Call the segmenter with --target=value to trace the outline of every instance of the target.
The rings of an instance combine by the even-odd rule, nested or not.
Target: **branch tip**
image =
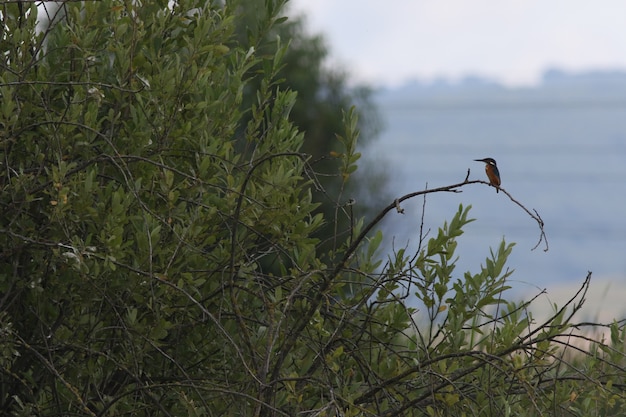
[[[404,214],[404,210],[401,206],[400,208],[400,203],[398,198],[397,197],[394,201],[396,210],[400,214]]]

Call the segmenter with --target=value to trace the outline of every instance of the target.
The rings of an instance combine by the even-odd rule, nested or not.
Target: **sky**
[[[444,78],[450,81],[459,80],[468,75],[483,76],[510,86],[531,86],[539,82],[543,71],[552,68],[573,72],[613,69],[626,69],[626,26],[623,21],[626,14],[626,0],[606,0],[599,2],[584,0],[510,0],[506,1],[484,0],[446,0],[442,1],[398,0],[290,0],[290,11],[304,15],[309,32],[324,35],[330,49],[332,63],[345,68],[357,83],[365,82],[371,85],[394,87],[412,79],[427,81]]]
[[[599,2],[584,0],[489,0],[444,0],[440,1],[408,0],[290,0],[291,12],[304,15],[308,33],[323,35],[329,47],[331,65],[338,65],[347,70],[355,84],[364,82],[372,86],[396,87],[415,79],[425,82],[443,79],[454,82],[469,76],[485,77],[511,87],[533,86],[539,83],[544,72],[552,68],[572,73],[592,71],[626,70],[626,0],[606,0]],[[606,321],[623,313],[624,283],[623,269],[616,268],[614,274],[594,274],[583,316]],[[558,255],[560,239],[554,238],[549,254],[531,252],[527,246],[515,248],[521,257],[517,266],[515,287],[530,288],[530,294],[536,294],[535,288],[521,283],[527,281],[543,288],[548,284],[524,273],[525,262],[543,267],[549,257]],[[581,269],[578,279],[550,282],[548,294],[539,301],[546,315],[556,301],[561,306],[578,289],[587,270]],[[589,269],[594,269],[598,261],[587,253],[576,252],[570,256],[589,259]],[[509,163],[506,186],[515,188]],[[515,159],[502,150],[497,158]],[[594,167],[603,167],[601,160],[593,161]],[[553,239],[554,227],[547,233]],[[623,257],[617,262],[623,266]]]

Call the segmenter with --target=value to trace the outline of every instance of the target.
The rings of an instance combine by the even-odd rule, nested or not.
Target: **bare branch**
[[[461,188],[470,184],[485,184],[491,186],[491,184],[482,180],[468,180],[470,173],[469,168],[467,174],[462,182],[446,186],[423,190],[410,193],[396,199],[391,203],[380,211],[378,215],[369,223],[365,227],[346,252],[343,258],[342,262],[338,263],[332,275],[336,276],[342,268],[344,268],[348,261],[368,234],[376,225],[380,223],[387,213],[394,209],[398,212],[402,213],[400,206],[402,202],[418,196],[424,196],[427,194],[443,192],[449,192],[458,193],[462,192]],[[545,251],[548,251],[547,240],[545,234],[543,221],[535,209],[534,214],[523,205],[516,200],[505,190],[499,187],[511,200],[519,206],[537,222],[540,230],[540,236],[539,241],[533,250],[543,241],[547,242]]]

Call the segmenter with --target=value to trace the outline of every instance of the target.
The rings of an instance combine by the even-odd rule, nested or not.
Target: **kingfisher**
[[[496,162],[493,158],[486,158],[482,159],[476,159],[475,161],[481,162],[485,162],[485,171],[489,180],[490,184],[496,187],[496,191],[499,192],[499,188],[501,181],[499,171]]]

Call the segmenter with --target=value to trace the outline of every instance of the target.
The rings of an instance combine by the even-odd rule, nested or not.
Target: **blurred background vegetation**
[[[358,121],[358,138],[360,150],[377,139],[383,126],[383,120],[374,101],[374,91],[369,85],[351,83],[349,69],[330,65],[328,61],[329,48],[322,34],[308,33],[306,26],[306,16],[289,14],[289,2],[285,7],[286,15],[279,24],[269,27],[262,25],[268,12],[261,1],[247,0],[240,4],[240,14],[236,24],[236,43],[246,48],[254,48],[259,55],[272,57],[281,45],[289,44],[277,76],[281,88],[297,92],[298,98],[290,114],[290,120],[305,134],[301,151],[311,156],[310,164],[317,174],[319,185],[313,192],[314,200],[320,204],[318,211],[324,214],[326,222],[316,235],[326,243],[323,247],[330,253],[336,232],[347,234],[355,218],[371,215],[391,198],[391,193],[384,188],[387,184],[384,161],[366,171],[360,170],[351,175],[349,181],[341,175],[340,168],[342,162],[340,156],[346,151],[337,137],[344,129],[344,113],[353,107]],[[263,80],[263,72],[257,67],[250,70],[251,77],[246,87],[242,108],[249,108],[257,99],[256,95]],[[345,205],[350,200],[354,200],[355,205]]]

